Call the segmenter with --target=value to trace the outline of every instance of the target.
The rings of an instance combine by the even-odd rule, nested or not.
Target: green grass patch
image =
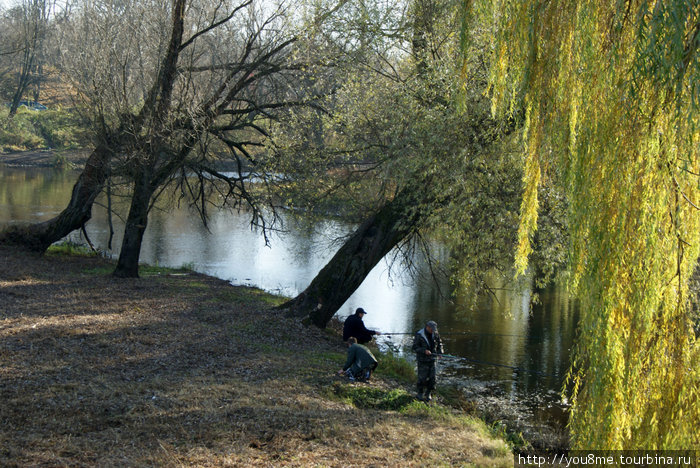
[[[310,351],[303,351],[305,361],[312,367],[326,368],[327,366],[331,365],[339,369],[344,363],[346,358],[344,353],[327,351],[326,352]]]
[[[266,343],[256,343],[255,348],[260,352],[266,354],[273,354],[278,355],[276,354],[288,355],[294,351],[288,348],[278,345],[274,345]]]
[[[396,389],[386,390],[374,387],[345,385],[336,382],[333,387],[333,394],[340,399],[359,408],[366,408],[398,411],[414,403],[414,397],[402,389]]]
[[[484,437],[492,437],[503,439],[511,450],[525,451],[531,448],[530,443],[525,440],[521,432],[509,430],[507,426],[499,421],[489,424],[482,419],[472,414],[468,414],[461,411],[455,411],[444,405],[432,404],[429,405],[419,401],[415,401],[405,406],[400,410],[402,414],[418,417],[427,418],[448,424],[459,425],[463,427],[468,427]],[[445,388],[438,388],[437,391],[444,399],[445,392]],[[452,393],[447,392],[448,396]]]
[[[87,246],[70,242],[62,242],[62,243],[51,245],[47,250],[47,255],[60,256],[70,256],[91,257],[98,256],[98,253],[94,251]]]
[[[74,149],[83,147],[88,143],[89,137],[88,127],[77,114],[60,108],[39,112],[31,111],[21,106],[13,118],[9,119],[9,109],[3,106],[0,110],[0,152],[45,149],[49,148],[58,149]],[[57,166],[62,166],[66,161],[59,156],[54,162]]]
[[[114,271],[114,265],[105,265],[96,267],[83,269],[82,273],[89,275],[104,275],[109,274]]]
[[[504,423],[497,421],[489,426],[491,434],[496,437],[504,439],[510,447],[513,450],[517,452],[524,452],[532,449],[532,445],[524,438],[522,432],[509,429]]]
[[[376,375],[393,379],[404,382],[416,382],[416,372],[413,364],[403,358],[396,356],[390,352],[383,353],[378,351],[374,353],[378,361],[378,366],[375,372]]]
[[[270,307],[275,307],[285,302],[288,298],[271,294],[258,288],[238,286],[217,295],[216,300],[223,302],[232,302],[244,304],[259,303],[261,302]]]
[[[345,354],[338,352],[334,352],[328,351],[326,352],[312,352],[313,356],[322,361],[331,362],[339,364],[343,364],[345,361]]]
[[[444,406],[436,404],[427,404],[421,401],[413,400],[412,402],[401,409],[401,412],[406,415],[428,418],[440,421],[453,423],[457,421],[457,418],[464,417],[460,415],[456,415]]]
[[[178,274],[187,273],[188,270],[155,266],[145,265],[141,265],[139,268],[139,275],[142,277],[156,277],[171,274]],[[105,264],[107,265],[84,269],[81,271],[86,274],[102,275],[114,272],[115,264]],[[183,286],[201,289],[208,287],[205,283],[197,281],[192,281]],[[64,255],[80,255],[79,253],[75,254],[69,252],[65,252]],[[180,282],[176,284],[180,288],[184,285]],[[79,248],[87,248],[82,246],[76,246]]]
[[[418,401],[414,401],[401,409],[401,413],[410,416],[431,419],[442,423],[469,428],[485,437],[490,437],[494,432],[484,421],[477,417],[453,410],[443,405],[437,404],[428,404]]]

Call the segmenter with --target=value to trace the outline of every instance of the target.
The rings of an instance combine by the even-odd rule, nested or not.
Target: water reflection
[[[441,364],[443,376],[457,382],[467,393],[493,402],[494,407],[510,406],[524,418],[532,417],[550,423],[563,421],[558,395],[566,371],[578,313],[562,287],[555,287],[539,292],[540,304],[530,308],[531,289],[528,282],[495,284],[495,296],[481,298],[474,310],[443,296],[429,277],[427,264],[419,258],[414,260],[421,275],[417,279],[394,272],[390,276],[385,262],[380,263],[338,313],[342,318],[361,306],[368,311],[365,321],[368,327],[395,334],[380,339],[382,345],[405,351],[410,344],[410,333],[418,329],[429,319],[437,320],[444,338],[447,352],[460,358],[445,358]],[[185,207],[152,211],[143,246],[142,261],[157,265],[178,267],[183,265],[237,284],[255,285],[266,290],[292,296],[304,289],[339,246],[332,241],[352,228],[333,221],[318,222],[313,227],[288,225],[288,233],[274,233],[268,246],[260,234],[250,227],[248,214],[224,210],[212,213],[208,229],[203,226],[196,213]],[[73,182],[78,175],[74,172],[60,172],[49,169],[13,169],[0,167],[0,224],[37,221],[50,218],[59,212],[69,200]],[[109,232],[105,208],[96,207],[86,229],[92,242],[103,250],[107,249]],[[115,217],[115,249],[120,245],[123,224]],[[449,283],[444,283],[440,289],[449,292]]]
[[[76,177],[74,173],[50,170],[43,169],[1,169],[0,178],[0,222],[6,223],[15,222],[32,222],[47,219],[59,213],[64,207],[70,195],[72,187]]]

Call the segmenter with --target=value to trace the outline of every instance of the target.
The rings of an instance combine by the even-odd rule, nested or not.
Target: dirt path
[[[34,256],[0,248],[0,466],[463,466],[512,466],[512,457],[503,441],[493,437],[483,422],[443,407],[408,401],[395,411],[356,407],[346,395],[394,395],[406,399],[402,384],[380,376],[370,385],[345,383],[333,374],[343,361],[343,349],[337,336],[312,328],[307,328],[269,309],[278,299],[251,288],[232,287],[222,280],[191,273],[170,274],[150,268],[140,280],[117,280],[108,275],[112,265],[96,257]]]

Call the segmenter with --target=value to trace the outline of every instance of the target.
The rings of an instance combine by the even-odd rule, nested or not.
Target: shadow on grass
[[[231,288],[226,282],[198,275],[120,281],[108,276],[86,275],[83,270],[101,265],[91,257],[57,264],[57,259],[28,257],[16,261],[24,264],[23,280],[4,279],[0,269],[0,294],[14,299],[5,303],[0,328],[0,422],[0,466],[52,465],[125,466],[164,465],[242,465],[257,459],[261,464],[336,465],[355,455],[358,438],[374,441],[366,450],[365,462],[388,466],[404,460],[485,460],[497,466],[509,457],[503,443],[461,426],[440,428],[456,441],[441,452],[428,449],[438,443],[431,438],[441,421],[411,413],[405,392],[375,393],[371,390],[327,399],[322,390],[332,386],[332,374],[344,358],[338,343],[321,330],[306,328],[269,308],[270,299],[253,288]],[[452,449],[472,433],[478,439],[468,451]],[[358,412],[355,402],[368,409]],[[351,398],[353,406],[346,404],[342,398]],[[388,414],[384,409],[402,409]]]

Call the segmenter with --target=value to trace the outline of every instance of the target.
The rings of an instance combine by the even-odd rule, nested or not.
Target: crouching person
[[[437,330],[437,324],[433,321],[428,321],[423,329],[419,330],[415,335],[412,350],[416,352],[417,370],[417,399],[427,402],[432,400],[431,394],[436,385],[436,360],[439,355],[443,353],[443,348],[441,340]]]
[[[368,348],[358,343],[356,337],[350,337],[347,341],[348,348],[345,366],[337,373],[341,376],[344,372],[348,376],[351,381],[369,381],[372,373],[378,364],[377,360]]]

